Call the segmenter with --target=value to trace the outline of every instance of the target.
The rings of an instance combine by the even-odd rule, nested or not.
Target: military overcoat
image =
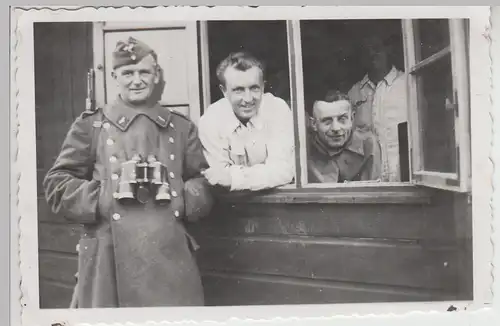
[[[192,252],[192,237],[185,231],[184,220],[187,211],[194,215],[205,215],[212,205],[210,189],[199,172],[208,167],[203,155],[196,128],[192,121],[157,104],[150,107],[132,108],[119,99],[111,105],[85,112],[74,121],[63,144],[60,154],[44,179],[47,202],[55,213],[62,213],[69,219],[83,225],[84,232],[79,243],[79,257],[77,299],[79,308],[106,307],[185,306],[204,304],[202,284],[196,262]],[[167,166],[169,183],[171,188],[171,202],[161,205],[152,199],[144,204],[137,202],[122,204],[115,197],[121,177],[121,164],[131,159],[135,153],[144,157],[153,153],[161,163]],[[199,184],[199,197],[194,199],[185,193],[186,183]],[[185,198],[190,198],[188,206]]]

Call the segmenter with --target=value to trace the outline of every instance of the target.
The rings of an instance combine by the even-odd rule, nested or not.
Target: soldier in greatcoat
[[[186,117],[161,106],[153,95],[160,79],[156,53],[147,45],[133,38],[118,42],[113,55],[113,76],[119,88],[119,95],[114,102],[103,107],[85,111],[73,123],[63,144],[60,154],[44,180],[46,199],[54,212],[63,214],[69,219],[83,225],[84,232],[79,243],[78,279],[75,296],[78,308],[111,307],[186,306],[204,304],[203,291],[199,271],[193,254],[196,244],[184,227],[184,220],[207,215],[212,205],[210,190],[201,173],[207,166],[199,139],[196,126]]]

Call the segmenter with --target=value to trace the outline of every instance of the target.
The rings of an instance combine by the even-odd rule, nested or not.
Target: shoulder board
[[[86,118],[86,117],[94,115],[100,111],[101,111],[102,108],[100,107],[95,107],[91,109],[88,109],[82,112],[81,116],[82,118]]]
[[[168,110],[172,113],[189,121],[191,121],[191,119],[186,115],[182,113],[181,113],[178,111],[171,108],[168,108]]]

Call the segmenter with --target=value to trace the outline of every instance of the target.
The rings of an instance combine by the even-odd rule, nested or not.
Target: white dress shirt
[[[354,104],[358,106],[355,121],[356,125],[362,129],[371,130],[375,133],[379,140],[381,146],[382,162],[382,181],[387,182],[401,182],[399,152],[398,129],[398,124],[407,122],[407,102],[406,79],[404,72],[398,70],[393,66],[389,73],[376,85],[365,75],[363,79],[355,84],[351,89],[348,94]]]
[[[229,169],[231,176],[231,191],[238,190],[258,190],[275,187],[290,183],[293,179],[295,174],[294,140],[292,112],[286,102],[270,93],[265,93],[262,98],[257,114],[249,120],[246,126],[240,122],[234,113],[230,102],[224,97],[208,107],[205,114],[200,118],[199,131],[205,157],[211,167],[223,167]]]

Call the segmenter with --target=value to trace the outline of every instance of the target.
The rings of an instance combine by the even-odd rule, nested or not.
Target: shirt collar
[[[361,81],[361,88],[365,87],[366,84],[368,84],[372,87],[374,88],[374,86],[373,82],[371,82],[370,78],[369,80],[368,74],[366,74]]]
[[[347,142],[342,148],[333,150],[324,145],[318,138],[317,136],[313,136],[313,144],[316,149],[323,154],[332,157],[341,154],[345,150],[347,150],[358,154],[364,156],[363,140],[358,136],[354,129],[351,134],[350,138]]]
[[[230,102],[225,97],[224,100],[227,114],[225,118],[228,119],[227,123],[228,133],[232,133],[236,130],[241,126],[243,126],[243,124],[236,116],[233,110]],[[264,100],[263,102],[262,100],[260,106],[256,115],[251,118],[248,122],[247,125],[249,124],[257,129],[263,129],[264,124],[263,122],[263,118],[261,113]]]
[[[398,72],[397,68],[393,65],[391,69],[388,73],[381,81],[385,81],[388,86],[391,86],[399,75]],[[366,74],[361,81],[361,88],[362,88],[367,84],[369,84],[374,89],[376,85],[369,79],[368,74]]]
[[[399,76],[398,71],[394,65],[391,70],[389,72],[384,78],[384,79],[390,87],[392,85],[398,76]]]
[[[119,95],[114,103],[104,108],[104,115],[117,127],[125,132],[137,116],[142,115],[147,117],[159,126],[163,128],[167,127],[171,119],[171,114],[169,110],[164,108],[158,103],[156,103],[152,106],[136,107],[132,107],[123,101]]]

